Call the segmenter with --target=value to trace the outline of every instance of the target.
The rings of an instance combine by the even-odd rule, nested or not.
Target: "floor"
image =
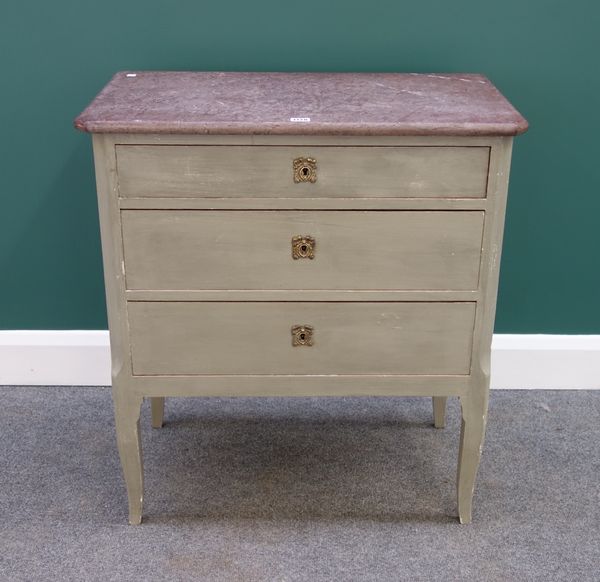
[[[150,429],[148,402],[143,411],[146,487],[144,523],[137,527],[126,525],[126,499],[115,444],[110,391],[106,388],[76,387],[1,387],[0,398],[0,581],[60,580],[89,581],[169,580],[222,581],[361,581],[595,581],[600,580],[600,391],[492,391],[488,431],[475,499],[474,523],[460,526],[455,517],[454,481],[459,429],[459,403],[451,399],[446,430],[431,427],[431,400],[402,398],[270,399],[168,399],[164,429]]]

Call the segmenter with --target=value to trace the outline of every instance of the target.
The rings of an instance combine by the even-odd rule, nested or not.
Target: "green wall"
[[[2,201],[0,232],[0,327],[6,329],[93,329],[106,327],[106,320],[90,138],[72,129],[72,120],[117,69],[191,70],[480,72],[489,76],[530,122],[530,131],[515,142],[496,332],[504,333],[600,333],[599,289],[600,285],[600,163],[597,142],[600,131],[600,77],[598,73],[600,4],[591,0],[505,0],[495,3],[476,0],[355,1],[193,0],[57,0],[49,1],[2,0],[0,11],[0,178]]]

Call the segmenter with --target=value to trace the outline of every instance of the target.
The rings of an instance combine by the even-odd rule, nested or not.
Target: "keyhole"
[[[306,245],[301,245],[301,251],[304,253],[306,253],[308,249]]]
[[[305,167],[302,168],[302,173],[305,177],[309,175],[309,168]]]
[[[300,340],[303,341],[304,341],[306,336],[305,337],[305,333],[301,333],[300,336]]]

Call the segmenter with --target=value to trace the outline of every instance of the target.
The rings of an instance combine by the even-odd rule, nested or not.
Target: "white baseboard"
[[[110,347],[108,331],[102,330],[85,331],[71,330],[22,330],[17,331],[0,331],[0,385],[69,385],[106,386],[111,384],[110,361]]]
[[[492,365],[491,382],[492,388],[529,389],[600,389],[600,335],[540,335],[518,334],[494,334],[492,346]]]
[[[29,331],[0,331],[0,385],[64,385],[105,386],[110,384],[110,355],[109,336],[107,331],[76,331],[33,330]],[[524,335],[502,334],[495,335],[492,347],[492,388],[519,389],[600,389],[600,335]]]

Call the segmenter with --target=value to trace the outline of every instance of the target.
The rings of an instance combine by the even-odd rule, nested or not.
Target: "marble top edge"
[[[399,136],[404,135],[511,136],[526,132],[527,122],[485,76],[479,74],[439,73],[325,73],[185,72],[123,71],[116,74],[74,122],[76,129],[92,133],[250,134]]]

